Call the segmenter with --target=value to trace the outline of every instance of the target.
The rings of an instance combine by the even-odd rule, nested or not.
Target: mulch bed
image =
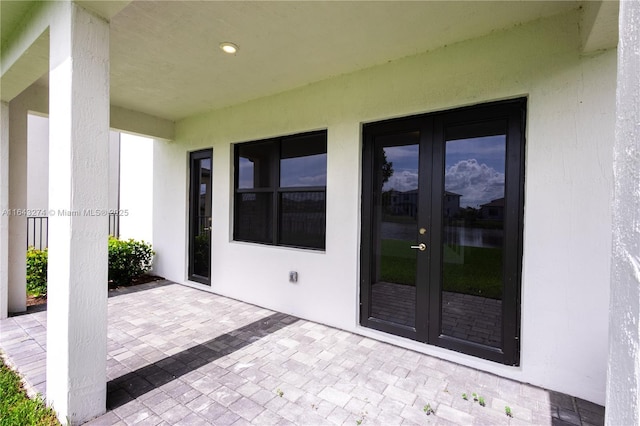
[[[36,296],[27,295],[27,307],[32,306],[36,306],[46,304],[47,300],[46,296],[34,297]]]
[[[130,284],[122,287],[128,287],[147,283],[160,280],[164,280],[164,278],[159,276],[145,274],[138,277],[132,279]],[[43,305],[47,303],[47,296],[42,296],[38,297],[27,295],[27,307],[32,306],[36,306]],[[109,289],[113,289],[113,287],[109,283]]]

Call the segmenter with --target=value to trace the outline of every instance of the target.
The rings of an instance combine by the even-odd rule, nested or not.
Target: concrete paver
[[[322,425],[391,425],[436,424],[445,425],[496,424],[603,425],[604,408],[587,401],[503,378],[326,326],[166,281],[112,291],[109,299],[107,413],[87,423],[93,425],[207,425],[283,425],[287,424]],[[31,312],[0,321],[0,349],[9,363],[23,375],[31,392],[46,394],[46,311]],[[478,392],[486,401],[483,408],[470,395]],[[505,405],[511,406],[513,417],[506,417]],[[423,410],[427,404],[435,411],[429,415]],[[468,400],[462,399],[462,393],[468,394]]]

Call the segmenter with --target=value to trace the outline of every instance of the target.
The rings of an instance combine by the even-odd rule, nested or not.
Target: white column
[[[5,319],[8,315],[8,231],[8,208],[9,176],[8,172],[9,160],[9,104],[0,101],[0,319]]]
[[[49,219],[49,246],[47,344],[47,398],[64,424],[67,418],[75,425],[106,412],[107,276],[107,250],[108,216],[94,216],[90,214],[108,208],[109,72],[109,24],[71,1],[57,2],[50,28],[50,131],[49,208],[55,210],[55,216]]]
[[[28,96],[21,94],[9,103],[9,189],[8,200],[10,213],[8,223],[9,228],[8,239],[8,312],[22,312],[26,310],[26,256],[27,234],[27,220],[25,215],[27,204],[27,110]]]
[[[615,179],[613,213],[613,241],[609,333],[609,353],[607,378],[606,425],[640,425],[640,191],[640,2],[621,0],[620,4],[615,144],[614,149],[614,173]]]

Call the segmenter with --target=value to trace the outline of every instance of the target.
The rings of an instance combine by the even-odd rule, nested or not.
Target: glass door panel
[[[494,126],[502,130],[502,134],[475,136],[471,126],[467,129],[459,127],[446,133],[445,148],[444,191],[442,195],[442,253],[441,334],[479,344],[500,348],[502,343],[503,258],[504,234],[506,133],[505,124],[498,122]],[[449,139],[451,133],[458,139]]]
[[[371,286],[371,314],[373,318],[405,327],[415,328],[416,310],[417,250],[410,248],[416,245],[418,212],[419,132],[412,132],[385,136],[376,138],[376,145],[374,165],[375,173],[376,194],[374,210],[375,233],[374,265]]]
[[[204,150],[191,153],[190,164],[190,217],[189,250],[189,279],[205,284],[210,284],[211,260],[211,254],[212,202],[211,198],[212,190],[212,171],[211,150]]]

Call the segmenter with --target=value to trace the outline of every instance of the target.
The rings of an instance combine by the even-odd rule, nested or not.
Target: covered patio
[[[217,424],[221,425],[262,424],[384,424],[512,424],[599,425],[604,423],[604,408],[578,398],[507,379],[323,325],[167,281],[161,281],[110,292],[108,307],[107,413],[88,423],[98,425]],[[46,309],[35,310],[0,321],[0,349],[6,358],[24,377],[31,391],[45,394]],[[484,407],[473,401],[472,392],[485,399]],[[427,417],[423,408],[428,404],[436,412]],[[511,407],[513,418],[506,417],[505,406]]]
[[[493,424],[501,422],[599,424],[607,406],[607,425],[640,423],[640,250],[639,241],[640,3],[628,1],[328,2],[15,1],[3,0],[0,37],[0,347],[26,378],[69,424],[149,422],[288,423],[416,423]],[[137,184],[139,192],[150,196],[154,273],[171,281],[139,287],[107,298],[110,129],[153,138],[151,184]],[[48,311],[27,312],[24,244],[27,238],[27,116],[32,113],[49,116],[48,221]],[[413,285],[411,304],[384,285],[382,252],[384,215],[382,200],[401,193],[417,203],[409,237],[396,239],[411,256],[410,283],[392,275],[391,284]],[[502,231],[500,247],[476,247],[466,242],[447,256],[448,225]],[[473,253],[494,253],[488,284],[472,289],[487,262],[471,262]],[[504,223],[492,223],[481,207],[503,198]],[[446,271],[459,271],[463,286],[448,289]],[[462,399],[462,393],[483,395],[487,406]],[[466,199],[453,208],[444,201],[453,193]],[[430,404],[436,415],[427,417],[423,409]],[[505,406],[512,408],[515,420],[506,417]]]

